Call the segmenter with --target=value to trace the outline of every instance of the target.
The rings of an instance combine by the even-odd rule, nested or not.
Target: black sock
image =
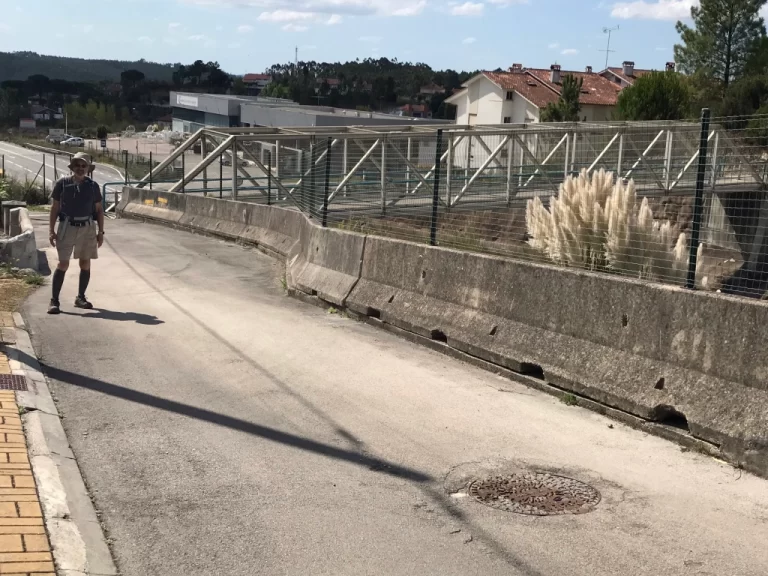
[[[63,284],[66,272],[57,268],[53,274],[52,291],[52,300],[59,302],[59,297]]]
[[[78,295],[84,297],[89,283],[90,277],[90,270],[81,270],[79,278],[79,290]]]

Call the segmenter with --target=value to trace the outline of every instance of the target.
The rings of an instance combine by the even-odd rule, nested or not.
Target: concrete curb
[[[37,358],[21,315],[16,313],[14,319],[16,326],[16,343],[6,347],[13,374],[26,376],[28,392],[17,392],[17,404],[28,411],[23,417],[31,464],[59,576],[91,575],[96,576],[113,576],[118,574],[96,512],[62,426],[60,417]]]

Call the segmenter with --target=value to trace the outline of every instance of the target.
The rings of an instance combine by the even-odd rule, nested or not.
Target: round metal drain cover
[[[600,493],[591,486],[571,478],[544,473],[519,473],[476,480],[469,485],[469,494],[483,504],[506,511],[522,514],[542,516],[551,515],[580,514],[592,511],[601,499]]]

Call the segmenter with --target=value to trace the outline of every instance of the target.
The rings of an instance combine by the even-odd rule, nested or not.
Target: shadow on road
[[[39,273],[43,276],[50,276],[52,272],[51,271],[48,260],[47,255],[43,250],[37,250],[38,261],[38,265],[37,269]]]
[[[164,322],[155,316],[132,312],[120,312],[103,309],[94,309],[94,312],[80,314],[69,312],[62,312],[63,315],[67,315],[76,316],[84,318],[91,318],[100,319],[123,322],[134,322],[141,325],[154,326],[164,324]]]
[[[41,364],[44,373],[49,379],[101,393],[114,397],[239,431],[302,450],[365,467],[372,471],[414,482],[424,494],[456,521],[465,526],[470,533],[511,566],[526,576],[545,576],[508,549],[485,530],[472,522],[436,484],[437,479],[426,473],[352,450],[339,448],[307,438],[204,409],[138,391],[47,365]],[[33,365],[37,360],[19,350],[19,360],[23,363]]]

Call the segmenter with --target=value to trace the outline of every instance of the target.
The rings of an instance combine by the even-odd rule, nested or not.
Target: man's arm
[[[52,246],[56,247],[56,238],[55,225],[59,215],[60,211],[60,201],[54,199],[50,210],[49,223],[49,240]]]
[[[49,217],[49,240],[52,246],[56,247],[56,238],[55,225],[60,213],[61,206],[60,202],[63,185],[61,180],[58,180],[54,186],[52,194],[52,204]]]
[[[103,243],[104,233],[104,224],[105,220],[102,202],[97,202],[95,206],[98,226],[99,230],[97,234],[98,247],[101,247]]]

